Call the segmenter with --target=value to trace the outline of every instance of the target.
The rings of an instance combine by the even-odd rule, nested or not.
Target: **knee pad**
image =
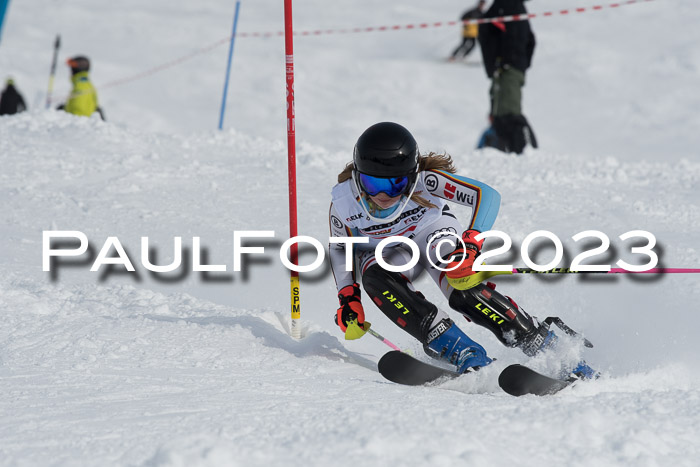
[[[433,323],[447,317],[446,313],[439,311],[435,305],[425,299],[421,293],[414,290],[407,279],[397,272],[386,271],[375,263],[367,269],[362,277],[363,286],[367,294],[375,304],[389,319],[414,337],[424,343],[427,339],[427,334],[432,327]]]

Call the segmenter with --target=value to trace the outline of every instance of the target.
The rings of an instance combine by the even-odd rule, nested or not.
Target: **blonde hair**
[[[439,170],[451,173],[456,173],[456,169],[453,163],[451,156],[445,153],[441,154],[431,152],[426,155],[420,155],[418,162],[418,171],[421,172],[429,170]],[[338,183],[342,183],[352,178],[352,173],[354,166],[353,162],[349,162],[345,167],[338,175]],[[418,194],[413,193],[410,199],[422,207],[433,208],[437,207]],[[367,200],[371,205],[371,200]]]

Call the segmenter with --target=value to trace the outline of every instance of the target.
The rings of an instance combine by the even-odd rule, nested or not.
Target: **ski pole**
[[[478,271],[471,275],[452,282],[453,287],[463,290],[473,287],[485,280],[498,275],[523,274],[673,274],[700,273],[700,269],[686,268],[655,268],[643,271],[632,271],[621,268],[612,268],[608,271],[585,271],[573,270],[569,268],[554,268],[542,271],[530,268],[513,268],[512,270],[488,271]]]
[[[371,323],[365,321],[364,326],[360,327],[355,318],[347,323],[347,327],[345,333],[345,340],[353,340],[358,339],[367,334],[371,335],[394,350],[409,355],[413,353],[409,350],[404,351],[387,339],[373,329],[371,327]]]
[[[402,352],[404,352],[394,344],[375,331],[371,328],[367,331],[367,332],[394,350]]]
[[[700,273],[700,269],[686,268],[655,268],[643,271],[631,271],[621,268],[612,268],[608,271],[583,271],[573,270],[569,268],[557,268],[541,271],[530,268],[513,268],[512,270],[482,271],[478,271],[471,275],[460,278],[448,280],[451,286],[459,290],[466,290],[474,287],[486,280],[498,275],[525,274],[670,274],[675,273],[679,274],[692,273]]]
[[[667,274],[678,273],[682,274],[689,273],[700,273],[700,269],[686,268],[655,268],[643,271],[631,271],[620,268],[612,268],[608,271],[582,271],[572,270],[569,268],[554,268],[549,270],[541,271],[529,268],[514,268],[512,271],[513,274],[521,273],[534,274],[585,274],[589,273],[608,274]],[[509,272],[500,272],[507,275]]]
[[[51,104],[55,73],[56,72],[57,60],[58,51],[60,47],[60,35],[57,35],[54,44],[54,49],[52,63],[50,73],[47,95],[46,102],[46,109],[49,109]]]

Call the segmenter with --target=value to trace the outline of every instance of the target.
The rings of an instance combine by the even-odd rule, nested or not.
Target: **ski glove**
[[[460,279],[471,275],[475,273],[472,269],[475,258],[478,256],[483,245],[483,240],[476,240],[476,236],[480,234],[479,230],[469,229],[462,234],[462,239],[464,246],[460,243],[454,251],[448,258],[449,262],[445,269],[448,269],[446,275],[448,279]]]
[[[360,300],[360,291],[359,284],[355,283],[341,289],[338,295],[340,306],[337,311],[335,318],[336,323],[345,334],[348,325],[351,321],[356,320],[358,325],[364,329],[365,317],[363,307]]]

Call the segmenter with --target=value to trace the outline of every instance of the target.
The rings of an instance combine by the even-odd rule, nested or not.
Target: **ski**
[[[541,374],[523,365],[515,364],[509,366],[503,370],[499,376],[498,382],[500,387],[507,393],[514,396],[520,396],[529,394],[542,396],[554,394],[571,385],[577,379],[563,380],[549,377]]]
[[[398,351],[390,351],[381,357],[378,363],[378,370],[381,375],[388,380],[398,384],[415,386],[424,385],[443,379],[453,379],[462,375],[462,373],[432,365],[419,360],[405,353]],[[515,364],[509,366],[502,371],[498,379],[499,386],[507,393],[514,396],[519,396],[531,394],[541,396],[554,394],[571,385],[576,379],[564,380],[545,376],[523,365]]]
[[[398,351],[390,351],[381,357],[378,363],[378,369],[380,374],[388,380],[398,384],[417,386],[427,384],[443,378],[451,379],[462,375],[461,373],[431,365],[431,364],[423,362],[405,353]]]

